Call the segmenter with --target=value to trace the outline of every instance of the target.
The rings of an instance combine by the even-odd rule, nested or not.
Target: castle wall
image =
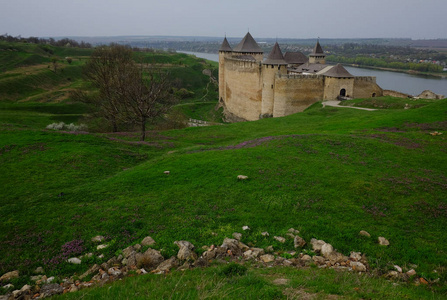
[[[269,117],[273,117],[274,98],[275,98],[274,92],[275,88],[275,80],[276,74],[287,74],[287,68],[285,65],[281,66],[275,65],[262,65],[262,99],[261,116],[262,118]]]
[[[224,68],[225,92],[225,106],[228,112],[246,120],[258,120],[261,113],[262,99],[262,79],[261,66],[258,62],[229,58],[225,58]]]
[[[320,75],[282,75],[278,74],[275,78],[274,95],[274,100],[273,117],[280,117],[303,111],[308,107],[314,103],[322,100],[324,93],[324,76]]]
[[[376,84],[376,79],[375,77],[365,76],[356,76],[354,79],[354,92],[352,96],[354,98],[366,98],[383,96],[383,91],[381,87]]]
[[[337,97],[340,96],[340,91],[345,88],[345,96],[348,97],[352,97],[354,90],[354,79],[352,78],[343,78],[325,77],[325,81],[324,94],[323,100],[327,101],[328,100],[337,100]]]

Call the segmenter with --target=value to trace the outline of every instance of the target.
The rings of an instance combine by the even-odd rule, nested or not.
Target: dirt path
[[[323,109],[326,106],[336,107],[343,108],[350,108],[362,110],[373,111],[377,110],[378,109],[364,108],[358,107],[346,106],[342,106],[338,104],[342,101],[323,101],[322,103],[323,105]]]

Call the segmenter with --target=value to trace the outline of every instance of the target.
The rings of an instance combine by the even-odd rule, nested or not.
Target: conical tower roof
[[[322,75],[324,75],[329,77],[342,78],[353,78],[354,76],[347,71],[341,64],[337,64],[337,65],[333,67],[329,70]]]
[[[324,52],[318,40],[317,41],[317,42],[315,46],[311,55],[315,56],[319,56],[324,55]]]
[[[287,63],[284,59],[284,57],[278,43],[276,42],[272,50],[269,54],[267,58],[265,59],[263,63],[266,64],[282,65],[286,65]]]
[[[233,51],[228,41],[225,37],[219,50],[220,51],[225,52],[229,52]]]
[[[249,32],[248,32],[238,45],[234,48],[234,52],[247,53],[263,53],[263,51],[256,42]]]

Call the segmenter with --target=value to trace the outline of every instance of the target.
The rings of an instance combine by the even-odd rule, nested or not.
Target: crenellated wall
[[[308,107],[314,103],[322,100],[324,92],[324,76],[320,75],[277,75],[275,78],[273,117],[280,117],[303,111]]]

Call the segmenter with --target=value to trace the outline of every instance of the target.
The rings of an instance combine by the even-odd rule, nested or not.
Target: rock
[[[332,245],[328,243],[324,243],[326,244],[322,245],[320,253],[325,257],[329,257],[332,252],[334,252],[334,249]]]
[[[175,241],[174,244],[175,244],[180,248],[178,252],[177,257],[180,260],[195,260],[197,259],[197,255],[196,254],[193,250],[194,249],[194,245],[191,243],[187,241]]]
[[[340,264],[347,261],[349,258],[340,253],[333,251],[327,257],[332,265],[339,264]]]
[[[421,284],[428,285],[428,281],[425,279],[421,277],[420,279],[419,277],[419,281]]]
[[[88,270],[86,272],[79,276],[79,279],[82,280],[88,276],[95,273],[99,271],[100,267],[96,264],[94,265]]]
[[[170,171],[166,170],[168,171],[164,171],[163,173],[169,175],[170,173]]]
[[[98,257],[99,259],[103,259],[105,257],[104,254],[100,254]]]
[[[266,252],[271,252],[269,253],[274,252],[274,250],[273,246],[269,245],[271,246],[269,246],[266,248]]]
[[[135,254],[136,251],[134,250],[133,246],[130,246],[122,250],[124,258],[127,258],[133,254]]]
[[[58,284],[54,283],[50,284],[46,284],[41,287],[40,292],[42,298],[49,297],[58,294],[62,294],[64,290],[64,288]]]
[[[142,240],[141,245],[144,246],[151,246],[155,244],[156,243],[154,239],[152,237],[148,236],[147,236]]]
[[[304,254],[301,258],[301,260],[306,262],[311,260],[312,259],[311,256],[310,256],[306,254],[305,256]]]
[[[280,242],[281,243],[285,243],[286,239],[284,237],[278,236],[274,236],[274,239]]]
[[[81,264],[82,261],[78,258],[76,257],[72,257],[74,258],[70,258],[66,261],[72,264]]]
[[[242,237],[242,234],[240,233],[235,232],[235,233],[232,234],[232,235],[236,240],[240,241]]]
[[[118,277],[119,277],[123,274],[121,270],[119,268],[113,267],[111,268],[109,268],[107,273],[111,276]]]
[[[312,238],[310,242],[314,251],[316,252],[320,252],[322,247],[325,243],[323,240],[317,240],[314,238]]]
[[[317,265],[321,265],[325,264],[325,259],[321,256],[316,256],[312,257],[312,259]]]
[[[76,292],[78,291],[78,287],[77,289],[76,284],[75,286],[74,284],[70,286],[69,291],[70,293],[75,292]]]
[[[20,290],[21,293],[24,294],[28,294],[26,293],[31,292],[32,286],[28,285],[24,285]]]
[[[104,238],[106,237],[102,236],[99,235],[94,237],[90,240],[93,242],[99,243],[104,241],[106,239]]]
[[[250,227],[248,226],[244,226],[241,228],[245,231],[250,230]]]
[[[142,246],[141,244],[135,244],[133,247],[135,251],[137,251],[141,250]]]
[[[239,180],[247,180],[248,178],[248,176],[242,175],[238,175],[237,178]]]
[[[283,262],[283,265],[286,266],[290,266],[294,263],[290,260],[285,259]]]
[[[416,275],[416,271],[413,269],[410,270],[405,273],[409,276],[415,276]]]
[[[302,248],[306,245],[306,241],[302,238],[300,236],[296,235],[294,239],[294,247],[297,248]]]
[[[240,250],[239,245],[239,241],[235,239],[225,238],[222,245],[221,244],[221,248],[225,248],[223,249],[232,251],[232,253],[237,254],[238,254],[239,250]]]
[[[269,254],[265,254],[260,256],[261,261],[263,261],[265,263],[273,262],[275,259],[274,255]]]
[[[14,270],[16,271],[12,271],[4,274],[0,277],[0,282],[5,281],[10,281],[12,279],[18,278],[19,276],[19,272],[18,270]]]
[[[104,244],[99,245],[97,246],[97,250],[101,250],[106,248],[110,245]]]
[[[265,237],[268,237],[269,235],[269,233],[267,232],[262,232],[261,235]]]
[[[367,270],[365,265],[360,262],[355,262],[351,261],[350,264],[351,268],[355,271],[360,272],[366,272],[366,270]]]
[[[295,235],[299,234],[299,231],[293,228],[291,228],[287,231],[290,233],[294,234]]]
[[[34,271],[35,274],[44,274],[44,269],[41,267],[37,267]]]
[[[398,279],[400,275],[400,273],[396,271],[389,271],[386,275],[387,278],[396,279]]]
[[[2,287],[5,289],[10,289],[14,288],[14,285],[12,284],[8,284]]]
[[[46,283],[50,283],[54,281],[56,279],[54,278],[56,277],[53,276],[49,277],[47,280],[46,278]]]
[[[30,280],[34,282],[36,282],[42,279],[43,276],[41,275],[38,275],[34,276],[30,276]]]
[[[293,239],[295,238],[295,234],[289,232],[285,234],[286,236],[287,237]]]
[[[143,253],[137,253],[136,258],[136,264],[139,268],[143,267],[148,268],[154,268],[160,264],[164,259],[160,252],[151,248],[149,248]]]
[[[350,259],[352,259],[354,261],[360,261],[362,259],[361,252],[355,252],[353,250],[350,254]]]
[[[386,238],[382,237],[378,237],[378,241],[380,245],[388,246],[390,244],[388,240]]]
[[[366,231],[362,230],[359,232],[359,235],[364,236],[369,238],[370,237],[372,236]]]
[[[171,258],[162,262],[156,269],[156,271],[160,271],[165,273],[172,269],[173,268],[178,266],[179,264],[179,263],[176,257],[171,257]]]
[[[394,265],[394,268],[400,273],[402,273],[402,268],[400,266],[396,265]]]

